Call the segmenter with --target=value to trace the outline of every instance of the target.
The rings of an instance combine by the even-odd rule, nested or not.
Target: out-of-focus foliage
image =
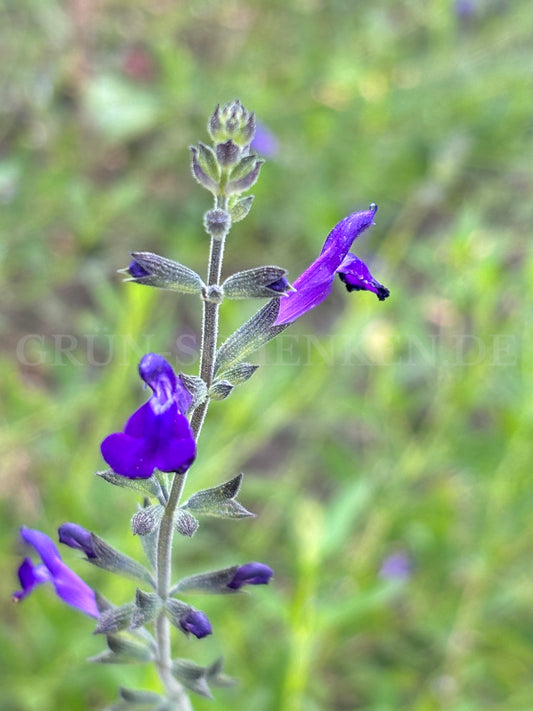
[[[279,139],[280,153],[264,165],[250,216],[233,229],[224,273],[269,262],[288,267],[293,278],[315,257],[329,229],[349,212],[378,202],[377,224],[354,248],[393,295],[383,304],[367,293],[347,295],[339,282],[332,297],[270,344],[253,379],[211,410],[186,493],[213,485],[245,471],[242,504],[261,515],[253,521],[204,522],[194,540],[180,542],[175,565],[184,574],[259,559],[276,569],[276,581],[246,597],[194,599],[209,614],[215,634],[205,641],[178,639],[177,654],[208,663],[223,652],[228,673],[241,679],[240,687],[218,691],[215,703],[195,699],[195,707],[263,711],[479,711],[528,711],[533,697],[533,548],[531,462],[533,411],[533,346],[530,333],[533,266],[531,249],[533,124],[533,8],[529,0],[417,0],[171,1],[4,0],[2,5],[0,133],[1,269],[1,560],[0,705],[4,711],[97,710],[114,699],[118,685],[158,689],[152,669],[90,666],[83,659],[102,649],[88,621],[42,588],[16,608],[8,605],[20,553],[16,532],[22,522],[51,534],[62,521],[75,520],[133,555],[142,555],[127,526],[136,500],[92,475],[102,465],[97,444],[142,401],[135,365],[144,351],[158,350],[187,372],[195,372],[200,305],[192,298],[121,283],[114,271],[127,265],[129,250],[154,250],[204,273],[207,245],[200,219],[210,200],[189,176],[188,143],[206,139],[205,122],[215,103],[239,97]],[[116,604],[131,599],[132,587],[80,563],[68,549],[64,559]],[[414,565],[411,577],[393,582],[378,574],[384,558],[405,551]],[[228,335],[255,306],[225,302],[222,329]]]

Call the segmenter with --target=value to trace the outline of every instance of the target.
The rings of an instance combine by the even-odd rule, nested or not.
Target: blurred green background
[[[83,660],[103,649],[90,620],[63,605],[44,586],[17,608],[9,602],[21,553],[17,530],[22,523],[53,534],[61,521],[76,520],[137,557],[141,547],[128,530],[136,496],[96,480],[100,439],[120,426],[145,397],[135,370],[140,356],[151,349],[166,354],[178,368],[195,373],[200,305],[194,299],[120,283],[116,270],[127,265],[130,250],[154,250],[204,272],[208,242],[200,221],[211,199],[189,176],[188,144],[207,139],[205,123],[215,104],[239,97],[277,137],[280,151],[264,165],[251,215],[233,228],[224,273],[265,263],[285,265],[293,279],[314,259],[331,227],[348,213],[378,202],[376,224],[353,249],[392,292],[384,304],[368,293],[347,294],[339,282],[330,298],[257,356],[261,370],[226,401],[212,404],[187,493],[246,472],[241,501],[260,517],[236,522],[204,521],[195,539],[177,541],[176,572],[188,573],[240,562],[263,560],[277,572],[274,584],[237,598],[195,598],[192,602],[208,613],[216,633],[205,641],[176,639],[176,654],[204,663],[223,653],[228,673],[241,678],[239,687],[217,691],[215,702],[195,698],[195,710],[249,708],[255,711],[478,711],[530,711],[533,706],[533,546],[531,469],[533,352],[531,335],[533,96],[533,7],[528,0],[292,0],[178,2],[174,0],[4,0],[1,5],[0,197],[1,243],[1,559],[0,705],[3,711],[95,711],[115,699],[118,685],[159,689],[151,668],[91,666]],[[63,558],[117,605],[131,599],[133,586],[89,568],[68,548]],[[234,302],[222,305],[223,336],[238,326],[257,305]],[[390,580],[381,567],[394,553],[409,557],[411,574]]]

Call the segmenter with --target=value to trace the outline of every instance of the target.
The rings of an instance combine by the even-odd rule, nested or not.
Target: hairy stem
[[[172,565],[172,548],[175,512],[178,505],[186,482],[187,474],[175,474],[164,514],[159,528],[157,556],[157,592],[163,600],[167,599],[170,586]],[[170,623],[163,611],[157,618],[155,626],[155,635],[157,647],[157,667],[168,696],[176,702],[180,711],[192,711],[192,707],[186,691],[171,675],[171,660]],[[216,351],[218,328],[218,314],[219,304],[204,300],[203,309],[201,359],[200,364],[200,375],[209,387],[212,383],[214,362]],[[210,250],[207,286],[219,285],[224,249],[224,239],[216,239],[212,236]],[[191,419],[191,427],[197,441],[207,413],[209,398],[196,408]],[[224,206],[217,201],[218,208]]]

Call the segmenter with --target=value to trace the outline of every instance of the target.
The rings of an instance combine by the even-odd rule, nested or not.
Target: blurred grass
[[[189,177],[187,145],[206,138],[204,121],[216,102],[239,97],[278,136],[282,151],[264,166],[251,215],[232,232],[225,271],[271,262],[289,267],[293,278],[315,257],[328,230],[348,212],[378,202],[377,224],[355,247],[393,294],[383,305],[368,294],[346,294],[339,283],[328,300],[257,357],[263,366],[250,383],[211,409],[188,491],[246,472],[242,501],[261,517],[233,524],[205,521],[196,537],[177,550],[178,567],[186,573],[238,561],[263,560],[276,569],[275,584],[243,598],[194,600],[210,616],[216,635],[204,641],[181,640],[177,653],[206,663],[223,652],[228,672],[242,679],[238,688],[217,692],[216,709],[241,705],[260,710],[469,711],[529,711],[533,694],[532,549],[530,455],[533,408],[531,200],[533,9],[527,0],[328,2],[314,0],[238,2],[110,2],[3,0],[0,142],[1,413],[1,584],[0,705],[4,711],[98,710],[115,697],[118,685],[158,688],[151,669],[90,667],[83,659],[101,650],[101,639],[90,637],[91,624],[41,589],[17,609],[8,604],[20,553],[16,531],[23,522],[51,533],[63,520],[75,520],[136,555],[140,547],[126,530],[136,501],[96,480],[99,439],[120,425],[143,396],[135,374],[137,358],[148,350],[173,353],[189,373],[196,368],[192,337],[198,327],[200,307],[195,301],[121,284],[115,273],[133,249],[151,249],[203,270],[207,249],[200,218],[210,201]],[[127,601],[131,587],[85,567],[67,550],[64,559],[115,602]],[[411,579],[390,583],[378,575],[385,556],[406,550],[415,565]],[[230,333],[252,307],[225,303],[223,332]],[[468,18],[457,13],[459,4],[474,8]],[[214,705],[199,698],[197,711]]]

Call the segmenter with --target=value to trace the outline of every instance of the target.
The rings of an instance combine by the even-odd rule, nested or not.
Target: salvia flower
[[[273,570],[265,564],[257,562],[250,562],[238,568],[235,573],[232,579],[226,586],[232,589],[238,589],[245,585],[251,585],[268,584],[273,574]]]
[[[180,377],[176,376],[169,363],[160,355],[151,353],[144,356],[139,365],[139,375],[154,392],[149,400],[130,417],[124,428],[124,432],[114,433],[105,438],[101,445],[101,451],[104,459],[115,473],[131,478],[149,478],[156,468],[164,472],[185,473],[196,457],[196,446],[193,434],[185,414],[192,401],[192,396],[185,387]]]
[[[411,560],[407,553],[403,551],[399,551],[389,555],[384,559],[380,568],[379,574],[382,579],[389,580],[405,580],[411,577],[413,568]]]
[[[59,541],[69,547],[83,551],[88,558],[96,558],[91,534],[89,531],[75,523],[64,523],[59,527],[58,532]]]
[[[274,325],[282,325],[291,323],[318,305],[330,294],[336,273],[341,277],[349,290],[371,290],[382,300],[389,295],[389,291],[374,279],[364,263],[352,254],[348,254],[353,241],[364,231],[372,225],[377,206],[373,203],[368,210],[354,213],[345,218],[335,226],[328,236],[319,257],[292,283],[295,290],[280,302],[279,313]]]
[[[181,628],[187,635],[192,634],[200,639],[212,633],[212,629],[209,620],[205,614],[198,610],[191,609],[181,617],[179,623]]]
[[[18,574],[22,590],[15,592],[13,596],[14,601],[19,601],[28,596],[36,585],[50,581],[54,586],[57,594],[63,601],[72,606],[93,617],[99,617],[94,591],[64,563],[53,541],[46,535],[40,531],[22,527],[21,534],[24,541],[33,547],[42,559],[42,564],[35,565],[30,558],[26,558],[19,568]]]
[[[265,157],[275,157],[279,151],[279,146],[277,137],[262,123],[256,122],[255,134],[250,146],[251,150]]]

